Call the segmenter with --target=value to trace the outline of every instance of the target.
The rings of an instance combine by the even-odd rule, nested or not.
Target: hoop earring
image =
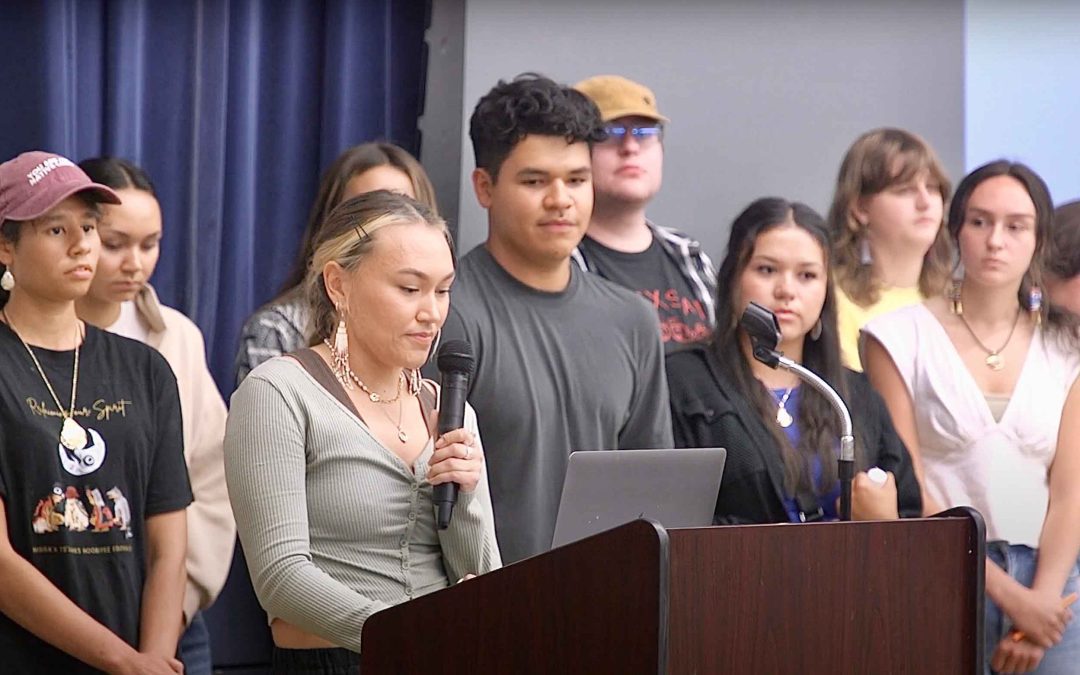
[[[437,353],[441,338],[441,328],[437,329],[435,338],[429,350],[425,363],[430,364]]]
[[[9,292],[15,287],[15,279],[9,268],[5,270],[0,279],[0,289]]]
[[[1042,321],[1042,316],[1043,294],[1039,286],[1033,284],[1029,292],[1029,296],[1028,309],[1037,325],[1040,325]]]
[[[816,341],[819,340],[822,334],[823,327],[820,317],[815,323],[810,332],[809,336],[812,341]]]

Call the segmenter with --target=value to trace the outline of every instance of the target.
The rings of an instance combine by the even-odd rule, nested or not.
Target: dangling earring
[[[951,282],[948,294],[950,301],[952,314],[959,316],[963,315],[963,308],[961,294],[963,280],[961,276],[960,278],[954,278]]]
[[[1033,284],[1029,292],[1029,299],[1028,308],[1035,321],[1036,325],[1040,325],[1042,318],[1042,311],[1043,294],[1039,286]]]
[[[354,388],[351,379],[352,373],[349,365],[348,338],[345,320],[345,315],[343,307],[336,307],[339,317],[339,321],[332,344],[328,337],[324,341],[331,353],[332,359],[332,370],[336,378],[345,388],[350,390]]]
[[[417,396],[420,392],[422,388],[422,384],[423,380],[420,369],[416,368],[409,371],[407,387],[409,395],[413,396]]]
[[[873,261],[872,251],[869,242],[868,238],[865,233],[860,237],[859,248],[859,261],[861,265],[866,266],[872,265]]]
[[[10,292],[15,286],[15,279],[9,268],[5,270],[0,279],[0,287],[5,291]]]

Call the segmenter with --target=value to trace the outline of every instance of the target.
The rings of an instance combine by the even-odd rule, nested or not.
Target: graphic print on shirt
[[[61,464],[68,473],[77,476],[87,475],[96,471],[103,465],[107,451],[106,444],[98,432],[92,428],[86,427],[90,440],[87,446],[81,449],[73,450],[66,447],[61,443],[57,446]]]
[[[124,533],[126,538],[132,538],[130,504],[118,487],[111,488],[105,494],[109,499],[104,499],[98,487],[85,487],[82,496],[76,486],[55,484],[50,493],[38,501],[33,513],[31,526],[36,535],[62,531],[102,533],[116,529]]]
[[[647,299],[657,311],[663,343],[683,344],[697,342],[708,338],[710,331],[706,312],[700,300],[682,293],[676,288],[663,289],[639,289],[640,294]]]

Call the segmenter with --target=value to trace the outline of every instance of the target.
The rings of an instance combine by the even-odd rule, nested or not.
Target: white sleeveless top
[[[1000,421],[995,421],[986,399],[938,319],[921,303],[880,317],[867,324],[862,331],[876,338],[891,356],[912,396],[927,493],[946,507],[969,505],[977,509],[985,518],[988,540],[1000,540],[1037,548],[1049,501],[1048,472],[1054,458],[1060,422],[1067,395],[1080,373],[1080,354],[1067,352],[1051,340],[1046,340],[1042,328],[1037,326],[1017,384]]]

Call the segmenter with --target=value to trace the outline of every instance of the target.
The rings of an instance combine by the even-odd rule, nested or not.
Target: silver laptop
[[[570,456],[551,546],[557,547],[644,517],[656,520],[666,527],[684,527],[707,526],[711,524],[726,457],[726,450],[722,448],[597,451],[577,451]]]

